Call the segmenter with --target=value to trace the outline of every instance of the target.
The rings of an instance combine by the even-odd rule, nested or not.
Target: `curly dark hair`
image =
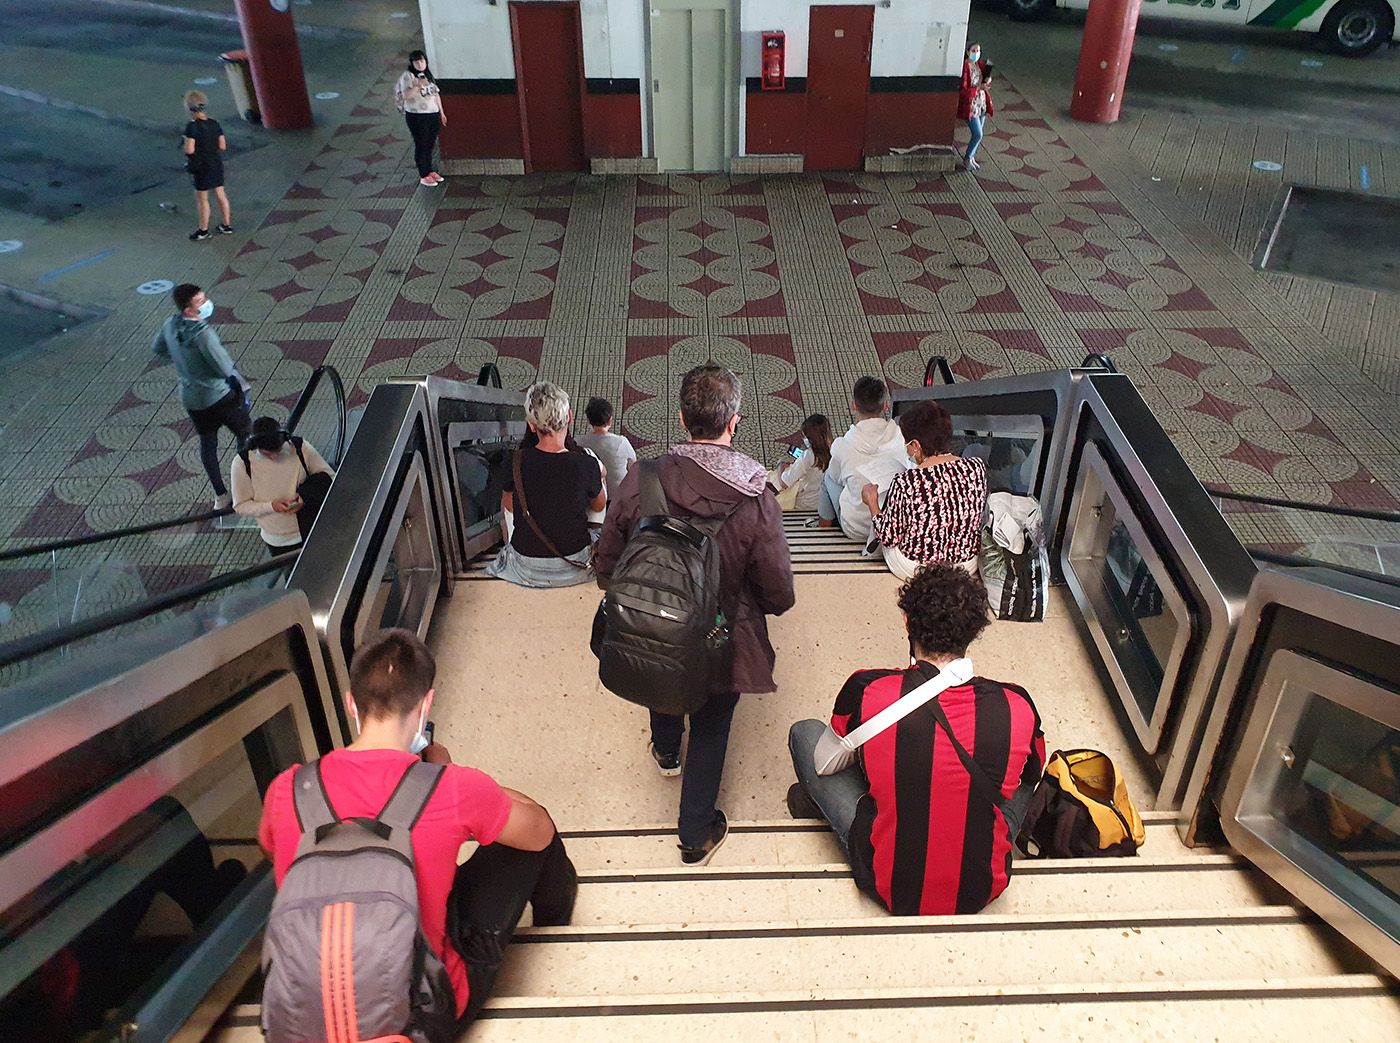
[[[989,623],[989,604],[985,588],[980,578],[956,566],[931,564],[923,567],[899,589],[898,606],[906,614],[908,636],[918,649],[929,655],[961,657]]]
[[[907,442],[917,442],[925,456],[938,456],[947,452],[950,446],[952,431],[951,418],[945,409],[937,402],[926,400],[917,403],[900,413],[897,419],[902,434]]]

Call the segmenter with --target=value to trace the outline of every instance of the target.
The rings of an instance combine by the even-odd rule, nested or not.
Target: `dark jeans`
[[[200,439],[200,459],[216,495],[222,496],[228,493],[219,465],[218,433],[221,428],[226,428],[235,435],[237,449],[249,433],[251,426],[250,414],[243,404],[243,395],[241,391],[231,392],[209,408],[187,411]]]
[[[459,1022],[459,1029],[474,1021],[488,998],[508,945],[528,903],[532,907],[534,926],[559,926],[570,922],[577,891],[577,874],[557,833],[550,846],[539,852],[523,851],[496,844],[481,847],[457,870],[448,904],[448,933],[466,965],[470,993],[468,1006]]]
[[[690,738],[682,783],[678,826],[679,842],[686,847],[700,847],[705,844],[716,815],[715,804],[721,783],[732,717],[739,699],[739,692],[713,694],[702,708],[689,716]],[[650,712],[652,741],[658,751],[664,754],[679,754],[686,718]]]
[[[419,113],[405,112],[405,118],[414,142],[414,156],[419,178],[424,177],[435,170],[433,155],[434,149],[441,127],[441,117],[439,113]]]

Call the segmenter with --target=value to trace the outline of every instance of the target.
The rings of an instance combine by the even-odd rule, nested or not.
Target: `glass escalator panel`
[[[1379,576],[1400,578],[1400,513],[1381,511],[1350,511],[1327,506],[1257,497],[1242,499],[1234,496],[1216,495],[1215,499],[1221,513],[1243,544],[1252,549],[1355,570]]]

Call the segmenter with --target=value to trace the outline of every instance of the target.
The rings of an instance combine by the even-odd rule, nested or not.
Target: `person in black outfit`
[[[502,511],[514,521],[510,540],[487,570],[487,574],[526,587],[560,587],[590,581],[593,535],[588,525],[588,511],[602,511],[606,502],[603,473],[598,461],[567,437],[572,418],[567,394],[553,383],[539,382],[526,392],[526,418],[535,442],[523,446],[512,458],[503,480]]]
[[[182,146],[186,159],[186,167],[193,180],[199,226],[189,237],[192,241],[203,241],[212,237],[209,227],[211,214],[209,191],[213,191],[220,207],[222,222],[217,229],[220,234],[233,234],[230,203],[225,192],[222,153],[228,148],[220,123],[206,115],[207,97],[201,92],[192,90],[185,94],[185,104],[191,118],[184,128]]]
[[[432,188],[446,181],[436,170],[433,158],[434,148],[441,128],[447,125],[447,118],[441,104],[440,90],[423,51],[415,50],[409,54],[408,67],[396,83],[395,92],[396,108],[405,115],[406,122],[414,141],[415,162],[421,185]]]

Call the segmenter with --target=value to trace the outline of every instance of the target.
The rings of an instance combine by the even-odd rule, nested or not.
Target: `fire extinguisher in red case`
[[[762,47],[762,64],[761,89],[765,91],[785,89],[785,33],[781,31],[770,31],[761,33]]]

